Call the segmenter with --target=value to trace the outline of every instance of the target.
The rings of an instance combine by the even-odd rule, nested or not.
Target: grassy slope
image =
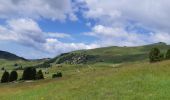
[[[170,48],[170,46],[163,43],[157,43],[155,44],[147,45],[143,46],[133,47],[112,47],[100,48],[86,51],[87,54],[92,55],[99,55],[99,58],[97,59],[104,59],[105,62],[114,63],[112,62],[116,63],[129,62],[143,60],[147,60],[148,58],[148,54],[151,49],[151,48],[155,47],[160,48],[162,52],[163,52]]]
[[[44,59],[40,60],[28,60],[24,58],[18,56],[9,52],[4,51],[0,51],[0,70],[3,66],[6,70],[11,70],[17,67],[14,67],[14,63],[15,65],[16,63],[20,66],[24,67],[36,65],[45,61],[46,61],[46,59],[42,60]]]
[[[13,65],[15,64],[17,63],[20,67],[22,65],[24,67],[31,66],[44,62],[42,61],[32,61],[18,60],[12,60],[0,59],[0,68],[4,67],[6,69],[8,69],[6,70],[17,68]]]
[[[170,86],[169,88],[170,80],[170,61],[164,61],[157,63],[152,64],[146,63],[132,63],[120,65],[104,64],[100,64],[81,66],[73,66],[75,65],[70,66],[66,65],[62,68],[53,67],[50,71],[62,70],[64,74],[64,77],[60,79],[48,79],[29,83],[7,84],[0,84],[0,94],[1,100],[42,100],[81,100],[137,100],[166,100],[170,99]]]
[[[4,74],[4,70],[1,70],[2,67],[4,67],[6,71],[7,70],[9,72],[10,72],[16,68],[18,68],[13,65],[17,63],[20,67],[22,64],[23,69],[25,67],[36,65],[44,62],[39,60],[40,61],[33,61],[19,60],[12,60],[0,59],[0,77],[1,79],[3,72]],[[22,75],[23,71],[24,70],[19,70],[17,71],[19,75],[19,78],[17,79],[20,79]]]
[[[170,48],[170,45],[167,45],[163,43],[158,43],[154,44],[142,46],[134,47],[115,47],[117,46],[110,47],[100,48],[89,50],[81,50],[72,52],[68,54],[68,55],[72,53],[80,53],[88,55],[96,56],[96,58],[88,60],[88,63],[101,62],[101,61],[107,63],[116,63],[133,62],[141,60],[145,61],[148,60],[148,54],[151,49],[151,48],[156,47],[160,48],[162,52],[164,52],[168,49]],[[58,58],[62,57],[63,56],[59,56]]]

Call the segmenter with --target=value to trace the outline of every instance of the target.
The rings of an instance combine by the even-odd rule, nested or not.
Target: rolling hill
[[[115,46],[109,47],[99,48],[88,50],[81,50],[68,53],[62,54],[48,61],[51,63],[55,63],[59,64],[63,63],[74,64],[86,64],[102,62],[107,63],[123,63],[128,62],[143,61],[148,60],[148,54],[151,49],[151,48],[156,47],[160,49],[162,53],[163,52],[167,52],[165,51],[170,48],[170,45],[165,44],[165,43],[160,42],[158,43],[148,45],[133,47],[121,47]]]
[[[0,51],[0,59],[13,60],[27,60],[25,58],[17,56],[17,55],[4,51]]]
[[[42,59],[32,60],[26,59],[22,57],[20,57],[16,55],[9,52],[4,51],[0,51],[0,68],[10,69],[14,69],[22,66],[23,67],[32,66],[40,64],[47,60],[49,59]]]
[[[43,71],[45,78],[44,80],[30,81],[23,82],[21,81],[17,81],[13,83],[0,84],[0,94],[1,100],[14,100],[14,98],[18,100],[64,100],[84,100],[84,98],[90,100],[137,100],[156,100],[154,99],[163,100],[169,100],[170,98],[169,94],[170,90],[169,88],[170,80],[169,76],[170,68],[170,60],[163,61],[154,63],[150,63],[146,60],[148,59],[147,55],[151,48],[155,47],[159,48],[163,52],[170,48],[170,46],[163,43],[156,43],[156,44],[134,47],[110,47],[100,48],[89,50],[81,50],[63,54],[47,61],[54,64],[49,68],[37,68],[37,70],[41,69]],[[52,75],[59,71],[63,73],[63,78],[52,79]],[[55,65],[56,63],[73,63],[71,64],[61,64],[62,67]],[[17,70],[20,79],[22,75],[22,70]],[[0,76],[2,76],[3,71],[0,71]],[[101,58],[103,63],[95,63],[100,62]],[[44,74],[48,70],[49,74]],[[79,62],[80,64],[75,64]],[[82,63],[87,63],[83,65]],[[144,61],[142,62],[138,60]],[[12,70],[8,70],[9,72]],[[118,63],[120,64],[113,64]]]

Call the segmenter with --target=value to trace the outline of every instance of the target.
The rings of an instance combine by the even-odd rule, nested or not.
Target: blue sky
[[[83,49],[90,49],[109,46],[136,46],[153,43],[160,42],[170,43],[170,25],[168,21],[170,18],[170,11],[169,13],[170,5],[170,1],[166,0],[119,0],[119,2],[116,0],[35,0],[0,0],[0,50],[8,51],[29,59],[36,59],[50,57],[54,57],[62,53]]]

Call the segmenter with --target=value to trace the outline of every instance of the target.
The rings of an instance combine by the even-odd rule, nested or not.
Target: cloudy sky
[[[48,57],[53,57],[61,53],[82,49],[89,49],[108,46],[135,46],[159,42],[165,42],[170,44],[170,1],[168,0],[0,0],[0,50],[8,51],[29,59],[32,59]]]

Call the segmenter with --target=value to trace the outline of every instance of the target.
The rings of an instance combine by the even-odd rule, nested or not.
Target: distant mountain
[[[0,59],[11,60],[28,60],[22,57],[20,57],[14,54],[4,51],[0,51]]]
[[[148,45],[133,47],[121,47],[115,46],[109,47],[99,48],[88,50],[81,50],[68,53],[62,54],[48,61],[50,63],[55,63],[59,64],[62,63],[77,64],[94,63],[98,62],[111,63],[115,63],[130,62],[141,61],[148,60],[148,54],[151,49],[151,48],[156,47],[160,49],[162,53],[163,52],[166,52],[167,49],[170,49],[170,45],[168,45],[162,42],[157,43]]]

